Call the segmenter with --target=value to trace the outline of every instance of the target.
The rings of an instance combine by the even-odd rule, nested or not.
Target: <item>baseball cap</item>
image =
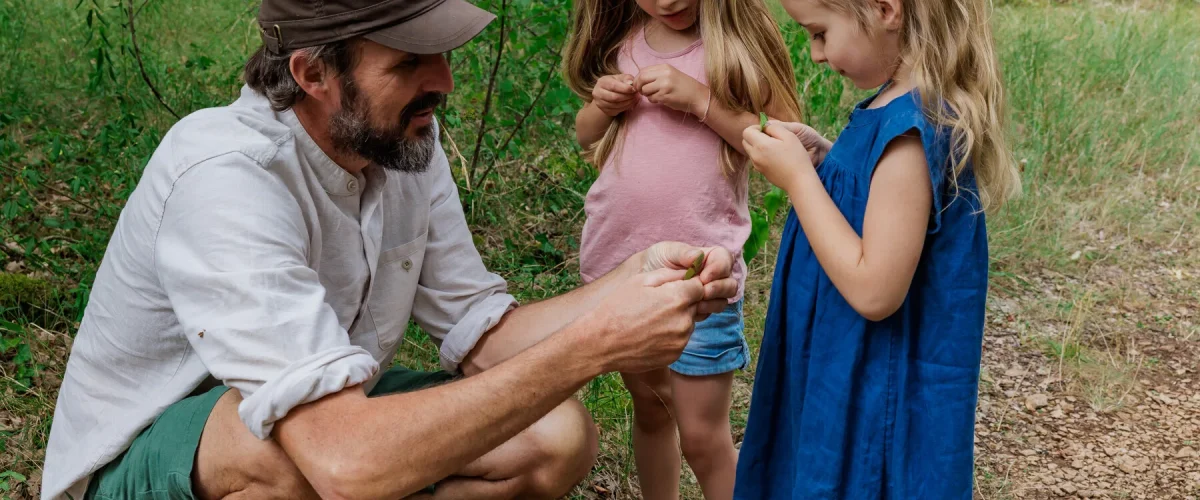
[[[496,17],[492,14],[477,7],[466,0],[262,0],[257,20],[267,50],[278,55],[295,49],[334,42],[360,36],[392,48],[415,54],[432,54],[443,53],[459,47],[476,36]]]

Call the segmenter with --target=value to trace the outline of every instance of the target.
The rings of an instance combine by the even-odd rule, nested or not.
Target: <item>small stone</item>
[[[1178,450],[1175,456],[1177,458],[1195,458],[1198,456],[1197,452],[1192,447],[1185,446]]]
[[[1132,463],[1125,461],[1120,461],[1118,466],[1121,470],[1127,474],[1132,474],[1136,472],[1136,470]]]
[[[1035,394],[1028,396],[1025,400],[1025,405],[1031,412],[1035,412],[1038,409],[1048,406],[1049,402],[1048,397],[1044,394]]]
[[[1053,486],[1052,485],[1051,490],[1055,495],[1060,496],[1065,496],[1065,491],[1061,488],[1057,486]]]
[[[1065,482],[1059,486],[1067,495],[1074,494],[1078,491],[1077,487],[1071,482]]]
[[[1036,454],[1036,451],[1031,449],[1026,449],[1019,452],[1024,456],[1032,456]]]
[[[1018,377],[1026,375],[1027,372],[1023,369],[1019,367],[1014,366],[1006,371],[1003,375],[1010,377]]]
[[[1061,419],[1065,418],[1065,415],[1061,409],[1056,409],[1051,413],[1051,417],[1057,419]]]

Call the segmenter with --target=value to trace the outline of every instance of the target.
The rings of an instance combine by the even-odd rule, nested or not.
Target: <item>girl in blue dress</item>
[[[972,495],[973,431],[988,276],[988,249],[984,214],[1019,192],[1020,180],[1005,140],[1003,91],[988,20],[987,0],[782,0],[783,7],[810,33],[812,60],[828,65],[860,88],[880,89],[853,109],[848,125],[833,145],[806,125],[771,122],[763,132],[755,125],[744,132],[744,148],[757,169],[788,194],[793,204],[782,237],[746,431],[738,464],[735,499],[970,499]]]

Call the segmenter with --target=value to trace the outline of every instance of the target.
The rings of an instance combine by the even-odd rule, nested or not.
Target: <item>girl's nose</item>
[[[810,46],[810,55],[813,62],[817,64],[822,64],[827,62],[824,52],[823,47],[819,44],[815,43]]]

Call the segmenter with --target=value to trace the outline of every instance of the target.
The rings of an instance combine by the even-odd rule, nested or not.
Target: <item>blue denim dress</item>
[[[927,121],[913,92],[876,109],[865,109],[874,96],[856,105],[848,125],[817,170],[825,188],[853,228],[861,235],[872,173],[886,145],[897,136],[911,132],[920,134],[929,165],[933,189],[933,206],[923,252],[905,302],[893,316],[876,323],[863,318],[846,301],[819,264],[793,210],[788,216],[779,253],[744,441],[738,465],[735,499],[968,499],[972,498],[973,433],[988,273],[987,233],[970,172],[960,176],[957,189],[950,178],[948,131]]]

